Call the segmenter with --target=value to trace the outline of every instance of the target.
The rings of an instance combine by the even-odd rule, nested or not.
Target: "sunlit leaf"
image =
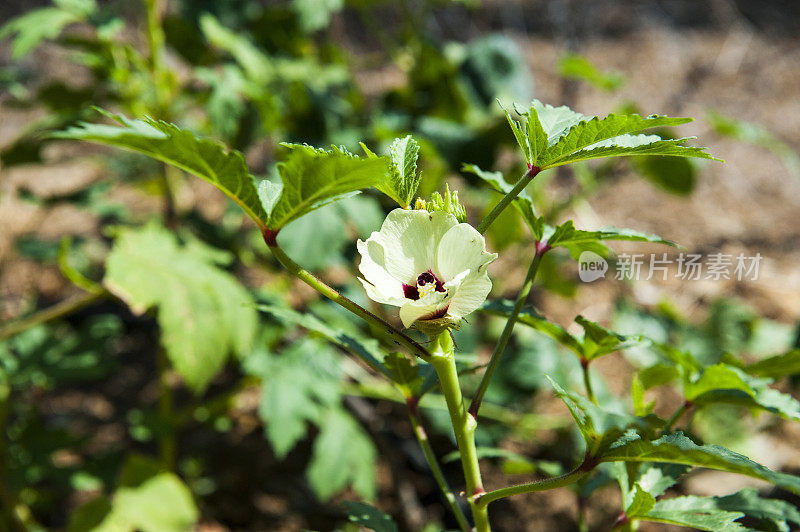
[[[654,440],[647,440],[632,430],[605,449],[598,459],[605,462],[613,461],[662,462],[690,465],[741,474],[763,480],[796,493],[800,493],[800,478],[789,474],[772,471],[742,455],[716,445],[699,445],[680,432],[669,434]]]
[[[278,170],[281,180],[281,185],[270,192],[272,206],[269,213],[268,228],[273,229],[280,229],[288,223],[305,214],[334,201],[354,194],[363,189],[375,186],[382,180],[388,171],[388,161],[384,158],[359,158],[341,148],[333,146],[330,150],[317,149],[304,145],[285,145],[291,149],[286,161],[278,164]]]
[[[121,115],[105,114],[120,123],[122,127],[99,124],[82,123],[78,126],[52,135],[57,138],[85,140],[118,147],[140,153],[172,165],[207,181],[221,190],[232,199],[258,224],[263,227],[267,223],[268,215],[256,189],[253,176],[249,173],[242,154],[234,150],[229,150],[220,143],[199,137],[172,124],[147,118],[136,120]]]
[[[136,314],[151,309],[156,309],[161,332],[161,342],[173,366],[195,392],[201,393],[223,366],[229,353],[245,353],[252,342],[256,327],[257,318],[252,297],[236,278],[218,267],[219,253],[210,254],[200,246],[180,246],[173,234],[151,223],[143,229],[118,229],[114,247],[107,259],[104,286],[112,293],[127,303]]]

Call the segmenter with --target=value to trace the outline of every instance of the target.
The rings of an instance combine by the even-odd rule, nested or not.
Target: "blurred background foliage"
[[[346,353],[355,349],[382,359],[378,345],[359,323],[282,274],[240,209],[206,186],[141,156],[52,141],[47,134],[98,116],[91,106],[169,121],[243,151],[254,175],[273,175],[285,141],[359,149],[359,141],[382,154],[393,139],[410,134],[420,143],[421,196],[448,185],[458,190],[474,224],[497,200],[462,163],[503,172],[511,183],[524,170],[499,105],[535,98],[587,112],[694,113],[698,133],[735,167],[711,172],[695,160],[640,156],[541,174],[529,190],[538,209],[552,220],[577,215],[589,223],[641,218],[664,236],[706,253],[736,243],[769,256],[774,293],[730,285],[687,290],[673,282],[650,290],[621,281],[581,287],[569,257],[550,253],[542,266],[535,302],[563,324],[587,312],[622,334],[640,334],[690,352],[705,367],[735,359],[751,361],[798,347],[796,276],[798,229],[772,231],[775,218],[744,219],[737,234],[708,202],[729,192],[719,175],[738,173],[728,186],[736,189],[748,176],[780,202],[775,216],[799,207],[796,101],[772,95],[775,117],[739,111],[742,100],[709,97],[707,91],[724,91],[726,76],[742,76],[751,96],[759,91],[751,64],[774,55],[781,66],[796,56],[797,5],[791,2],[643,2],[631,14],[615,2],[518,2],[321,0],[261,1],[56,0],[51,4],[8,1],[0,7],[0,111],[4,116],[0,138],[0,294],[0,479],[1,529],[122,530],[353,530],[343,499],[375,500],[407,530],[452,528],[392,387]],[[567,468],[581,445],[542,375],[581,386],[580,361],[547,335],[521,325],[489,391],[479,440],[494,485],[505,475],[556,474]],[[370,305],[353,275],[356,241],[378,228],[391,205],[385,197],[365,193],[319,210],[289,225],[279,238],[290,256],[364,306]],[[697,410],[689,428],[700,440],[758,454],[775,439],[799,436],[778,419],[744,415],[748,407],[715,405]],[[510,208],[488,232],[491,249],[503,255],[493,275],[496,297],[512,293],[521,281],[532,238]],[[631,378],[662,360],[654,348],[639,347],[604,359],[592,377],[607,408],[628,410]],[[534,513],[548,530],[575,530],[572,493],[496,503],[502,530],[523,530]],[[468,372],[485,359],[503,324],[498,317],[477,313],[456,337],[459,358]],[[641,55],[629,64],[630,34],[653,46],[693,38],[691,46],[713,49],[709,60],[669,43],[662,55],[679,54],[673,79],[650,79]],[[422,401],[440,457],[452,449],[447,415],[437,396]],[[587,506],[596,521],[613,523],[612,493]],[[665,413],[685,399],[678,390],[661,388],[651,397]],[[791,93],[799,77],[795,63],[774,83]],[[698,218],[680,213],[707,209],[719,221],[697,229]],[[773,465],[800,470],[798,449]],[[186,316],[203,321],[194,335],[181,334]],[[137,270],[136,263],[159,260],[158,272]],[[650,200],[668,221],[644,214]],[[459,485],[458,466],[447,462],[445,472]],[[797,397],[796,383],[783,379],[782,390]],[[770,210],[770,205],[754,202],[741,209]],[[750,172],[772,172],[779,185]],[[190,367],[195,352],[207,352],[197,367]],[[226,299],[234,293],[248,304],[235,306]],[[736,166],[736,153],[757,164]],[[629,200],[637,211],[614,209]],[[794,365],[774,378],[800,372]],[[116,287],[111,298],[99,284]]]

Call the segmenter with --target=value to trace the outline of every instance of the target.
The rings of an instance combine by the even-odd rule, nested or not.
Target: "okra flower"
[[[377,302],[400,307],[400,317],[405,327],[409,327],[418,320],[430,320],[448,318],[455,322],[480,307],[490,291],[492,285],[487,273],[487,265],[496,258],[496,254],[486,252],[484,237],[468,223],[459,223],[455,216],[447,212],[437,211],[395,209],[387,216],[379,232],[373,232],[366,241],[358,240],[357,247],[362,257],[359,268],[364,277],[361,281],[369,297]]]

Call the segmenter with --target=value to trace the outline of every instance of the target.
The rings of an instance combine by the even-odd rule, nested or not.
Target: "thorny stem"
[[[496,345],[484,374],[469,408],[469,414],[476,419],[484,396],[501,357],[509,341],[519,314],[528,297],[543,256],[550,248],[545,244],[537,243],[537,249],[528,271],[523,285],[519,293],[512,311],[507,320],[506,324]]]
[[[430,444],[425,430],[421,423],[418,410],[418,404],[419,398],[410,397],[406,399],[408,408],[409,418],[416,438],[422,450],[427,462],[436,481],[455,517],[459,524],[460,529],[464,532],[468,532],[471,528],[463,511],[449,485],[443,473],[432,448]]]
[[[477,229],[479,233],[483,234],[494,221],[502,212],[524,189],[541,170],[541,169],[530,164],[528,169],[515,185],[510,192],[505,195],[501,200],[480,223]]]
[[[587,396],[593,403],[597,404],[596,398],[591,384],[591,379],[589,369],[590,360],[582,358],[581,359],[580,363],[583,376],[584,385],[586,390]]]
[[[466,488],[474,522],[477,532],[487,532],[491,530],[486,506],[477,504],[474,500],[484,493],[475,443],[475,431],[477,424],[476,419],[467,412],[459,383],[454,354],[454,344],[449,331],[446,330],[433,339],[433,347],[430,361],[438,376],[442,392],[445,398],[455,435],[465,478]]]
[[[582,464],[569,473],[556,477],[508,487],[495,490],[486,493],[477,498],[475,502],[476,505],[485,507],[490,503],[499,499],[515,495],[549,490],[569,485],[579,480],[593,470],[599,462],[595,459],[588,452]]]
[[[99,299],[109,294],[104,290],[102,291],[86,293],[78,297],[62,301],[55,305],[26,317],[0,327],[0,341],[4,340],[35,326],[64,317],[90,304]]]
[[[423,346],[405,334],[397,330],[388,323],[341,294],[309,272],[303,269],[289,257],[285,253],[277,244],[274,233],[268,230],[264,234],[264,239],[273,255],[290,273],[313,288],[318,292],[364,320],[368,323],[384,332],[397,345],[401,345],[423,360],[430,361],[431,355]]]

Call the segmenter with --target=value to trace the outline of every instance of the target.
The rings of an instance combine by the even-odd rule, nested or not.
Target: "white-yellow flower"
[[[496,258],[497,254],[486,252],[484,237],[468,223],[459,223],[453,214],[437,211],[395,209],[388,215],[379,232],[373,232],[366,241],[358,240],[357,247],[362,257],[359,268],[364,277],[361,281],[369,297],[375,301],[400,307],[400,317],[405,327],[410,327],[415,321],[448,317],[459,319],[479,308],[491,290],[492,285],[487,273],[487,265]]]

